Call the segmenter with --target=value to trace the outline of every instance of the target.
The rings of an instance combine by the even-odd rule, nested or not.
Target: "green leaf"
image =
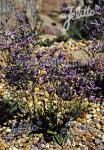
[[[54,134],[54,138],[53,136],[54,141],[60,145],[62,145],[63,141],[61,135],[57,134],[55,136]]]
[[[55,131],[48,130],[47,133],[49,134],[56,135],[58,133]]]

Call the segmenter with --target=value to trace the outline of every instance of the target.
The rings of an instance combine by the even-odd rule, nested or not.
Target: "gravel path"
[[[27,136],[29,132],[27,131],[22,134],[15,135],[14,132],[13,128],[9,127],[1,127],[0,130],[0,150],[39,150],[54,150],[52,149],[59,150],[102,150],[104,149],[104,101],[102,105],[101,105],[98,103],[89,103],[89,106],[86,112],[84,113],[79,117],[76,120],[70,121],[66,124],[66,126],[68,129],[68,135],[69,135],[65,145],[62,147],[52,142],[51,143],[47,143],[45,142],[42,134],[39,135],[35,134],[29,141]],[[12,122],[11,120],[11,125],[14,121],[15,123],[15,120]]]
[[[86,112],[85,112],[79,117],[75,120],[70,120],[66,125],[67,130],[68,128],[68,138],[65,145],[62,147],[52,142],[48,143],[45,142],[42,134],[36,135],[38,134],[32,135],[34,136],[30,138],[30,140],[28,135],[29,131],[23,132],[23,134],[15,135],[13,131],[11,126],[15,123],[15,119],[11,121],[10,122],[11,125],[9,127],[5,126],[1,127],[0,125],[0,150],[48,150],[103,150],[104,148],[104,101],[102,105],[98,103],[89,103],[89,106]],[[50,46],[50,48],[55,47],[59,48],[67,57],[67,53],[69,55],[68,59],[72,56],[76,59],[80,60],[80,59],[85,61],[88,59],[88,55],[84,52],[83,51],[84,48],[87,48],[91,41],[83,42],[85,41],[78,42],[72,41],[74,40],[64,43],[63,42],[59,44],[60,43],[55,42],[54,45]],[[5,89],[6,87],[5,83],[1,82],[0,85],[0,96],[5,95],[9,92]],[[44,49],[50,49],[47,47],[39,47],[37,48]]]

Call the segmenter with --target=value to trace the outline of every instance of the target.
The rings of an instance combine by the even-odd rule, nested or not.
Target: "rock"
[[[79,148],[77,148],[77,150],[82,150]]]
[[[86,141],[86,139],[84,135],[82,138],[83,141]]]
[[[90,103],[90,106],[94,108],[93,109],[97,108],[97,104],[95,103]]]
[[[49,144],[47,143],[45,147],[48,149],[49,149]]]
[[[88,112],[93,115],[94,114],[96,113],[96,110],[94,109],[95,110]]]
[[[5,131],[5,132],[10,133],[11,133],[11,129],[9,128],[8,127]]]
[[[91,112],[93,110],[92,107],[88,107],[88,111]]]
[[[18,148],[14,147],[12,147],[12,150],[18,150]]]
[[[40,150],[36,147],[35,146],[33,150]]]
[[[77,122],[81,122],[81,118],[79,116],[76,120]]]
[[[96,147],[97,149],[98,150],[104,150],[104,145],[102,143]],[[102,144],[102,145],[101,146],[101,144]]]
[[[73,136],[75,132],[73,129],[73,128],[72,129],[71,127],[70,132]]]
[[[102,141],[104,144],[104,134],[102,137]]]
[[[4,142],[0,136],[0,150],[4,150],[8,148],[8,144],[7,146],[5,142],[4,144]]]
[[[102,138],[102,135],[101,134],[97,134],[98,139],[99,138]]]
[[[97,123],[96,126],[98,129],[101,129],[101,125]]]
[[[60,33],[61,32],[57,29],[59,28],[54,27],[50,25],[51,26],[45,25],[41,27],[41,29],[44,34],[55,35],[59,35]]]
[[[87,119],[86,122],[87,123],[89,124],[91,121],[91,119]]]
[[[100,112],[100,109],[98,108],[95,110],[98,112]]]
[[[81,122],[82,124],[86,124],[86,119],[82,119]]]
[[[84,150],[88,150],[88,149],[87,145],[84,149]]]
[[[92,118],[92,114],[87,114],[86,117],[86,119],[91,119]]]
[[[92,136],[90,132],[88,132],[90,131],[86,132],[86,137],[91,138]]]
[[[93,142],[89,142],[88,145],[89,149],[94,150],[95,150],[95,144]]]
[[[102,110],[100,111],[103,116],[104,114],[104,110]]]
[[[94,122],[99,123],[101,121],[95,118],[94,119],[93,118]]]
[[[101,120],[101,124],[104,125],[104,118],[102,119]]]
[[[100,144],[102,141],[100,139],[96,138],[95,137],[95,142],[96,144]]]
[[[104,102],[103,100],[102,105],[104,108]]]

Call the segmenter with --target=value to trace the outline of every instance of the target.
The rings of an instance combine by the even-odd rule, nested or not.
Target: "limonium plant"
[[[90,16],[87,20],[84,28],[87,36],[92,39],[98,39],[103,40],[104,38],[104,1],[102,0],[98,0],[97,5],[96,4],[94,8],[95,12],[95,15],[91,17]]]
[[[27,105],[29,99],[32,99],[32,107],[28,106],[30,113],[31,118],[33,119],[34,123],[39,119],[42,121],[42,125],[41,131],[51,133],[46,128],[54,130],[57,127],[62,125],[67,117],[66,116],[70,117],[70,114],[72,114],[76,115],[75,111],[75,107],[71,109],[71,113],[68,112],[70,107],[72,108],[74,104],[77,100],[81,100],[80,101],[78,108],[79,109],[86,98],[90,101],[102,101],[104,98],[104,61],[103,57],[96,58],[95,55],[98,52],[103,52],[103,45],[99,46],[98,43],[97,51],[93,46],[88,52],[93,57],[89,57],[88,62],[84,64],[78,61],[67,60],[64,54],[60,49],[54,48],[49,48],[48,51],[44,49],[45,50],[38,49],[36,51],[34,45],[37,38],[33,32],[27,18],[24,13],[17,12],[16,15],[17,24],[17,28],[6,34],[6,39],[3,41],[7,44],[2,47],[2,49],[9,49],[9,57],[7,65],[5,68],[5,77],[10,87],[16,87],[16,93],[19,89],[19,92],[24,93],[26,100]],[[28,94],[30,96],[28,100]],[[23,97],[22,101],[25,98]]]

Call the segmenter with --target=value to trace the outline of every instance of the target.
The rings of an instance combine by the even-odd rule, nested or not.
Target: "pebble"
[[[18,150],[18,148],[14,147],[13,147],[9,150]]]
[[[102,110],[100,111],[103,116],[104,114],[104,110]]]
[[[72,140],[68,141],[70,144],[72,141],[72,146],[76,146],[76,145],[80,146],[78,148],[74,147],[73,149],[78,150],[86,150],[90,149],[103,150],[104,146],[104,129],[103,124],[104,126],[104,117],[103,119],[104,111],[104,101],[101,106],[100,103],[94,103],[90,102],[89,105],[88,109],[85,116],[84,117],[80,117],[80,116],[74,121],[70,120],[69,125],[70,129],[69,133],[70,132]],[[26,135],[25,133],[19,137],[17,141],[17,139],[12,141],[13,142],[8,144],[10,145],[11,143],[11,148],[8,150],[21,150],[23,149],[19,147],[24,145],[24,150],[26,150],[30,149],[29,146],[30,148],[29,144],[31,145],[31,141],[29,141],[29,143],[26,143]],[[44,149],[57,150],[61,150],[63,149],[56,144],[54,143],[53,142],[51,147],[50,143],[44,144],[42,142],[41,147]],[[69,49],[71,49],[70,46],[71,44],[73,51],[79,44],[79,47],[83,47],[87,45],[86,44],[78,43],[78,44],[74,41],[69,41],[69,43],[66,43],[69,45]],[[4,131],[2,132],[10,133],[11,131],[11,129],[6,127],[1,128],[6,131]],[[62,48],[63,44],[66,44],[63,42],[60,43],[62,44],[56,43],[60,48]],[[34,137],[33,144],[37,143],[38,139],[39,138]],[[31,150],[40,150],[36,147],[32,147]],[[22,91],[18,91],[18,96],[21,92]],[[23,98],[24,101],[27,101],[25,100],[27,99]],[[68,45],[65,45],[65,49],[67,46]],[[36,89],[37,91],[38,93],[38,89]],[[0,87],[1,89],[1,84]],[[1,149],[1,144],[0,147]],[[76,51],[75,53],[77,53]],[[17,96],[16,94],[15,96]],[[88,144],[88,148],[87,146]],[[74,53],[73,54],[74,56]],[[28,92],[27,93],[28,95]]]
[[[88,147],[85,147],[84,150],[88,150]]]
[[[36,147],[32,148],[34,149],[30,149],[33,150],[40,150]]]
[[[97,150],[104,150],[104,146],[101,142],[101,144],[97,146]]]
[[[6,130],[6,127],[1,128],[4,130]]]
[[[86,119],[88,119],[92,118],[92,115],[91,114],[87,114],[86,117]]]
[[[102,142],[104,142],[104,134],[102,137]]]
[[[45,148],[45,144],[41,144],[41,147],[42,149]]]
[[[48,149],[49,149],[49,144],[47,143],[45,147]]]
[[[100,112],[100,109],[98,108],[95,110],[98,112]]]
[[[98,138],[95,138],[95,142],[96,144],[100,144],[101,142],[102,141]]]
[[[102,135],[101,134],[97,134],[98,139],[99,138],[102,138]]]
[[[101,120],[101,124],[103,124],[104,126],[104,118],[102,119]]]
[[[11,133],[11,129],[9,128],[8,127],[5,131],[5,132],[10,133]]]
[[[94,114],[96,113],[96,110],[94,109],[95,110],[88,112],[93,115]]]
[[[98,129],[101,129],[101,125],[97,123],[96,126]]]

